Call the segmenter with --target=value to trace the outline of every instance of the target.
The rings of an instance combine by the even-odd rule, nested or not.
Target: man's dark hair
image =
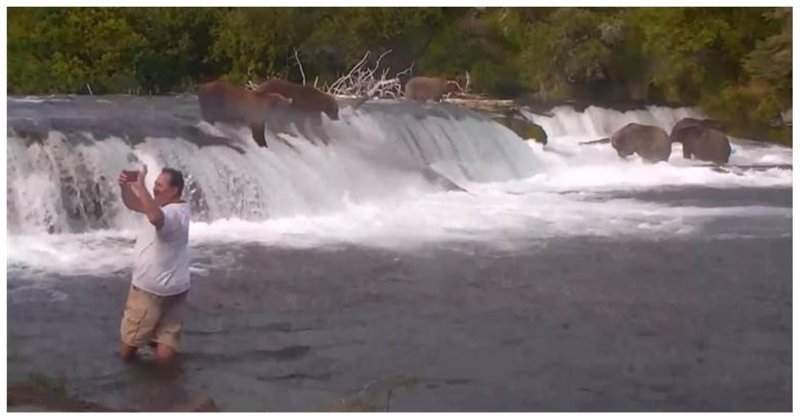
[[[161,173],[168,173],[170,178],[169,185],[173,187],[176,187],[178,192],[178,196],[181,196],[184,186],[184,180],[183,176],[181,172],[175,169],[171,168],[164,168]]]

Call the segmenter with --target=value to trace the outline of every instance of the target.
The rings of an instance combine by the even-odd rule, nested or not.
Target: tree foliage
[[[792,106],[792,10],[788,8],[473,8],[8,8],[8,88],[10,93],[128,93],[156,94],[190,90],[194,84],[219,77],[241,82],[270,75],[301,81],[304,73],[308,83],[332,82],[370,51],[375,55],[392,50],[381,64],[399,72],[414,63],[414,73],[460,78],[469,70],[474,90],[501,97],[531,97],[543,101],[577,100],[601,103],[631,101],[701,106],[708,114],[741,131],[767,130],[780,112]],[[302,74],[297,59],[304,65]]]

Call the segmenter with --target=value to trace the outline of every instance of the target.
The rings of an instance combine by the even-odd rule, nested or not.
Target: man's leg
[[[137,347],[131,346],[121,341],[120,342],[119,350],[118,354],[121,359],[125,361],[129,361],[135,356],[138,349]]]
[[[169,364],[174,361],[175,351],[172,347],[166,344],[161,343],[157,343],[155,354],[155,361],[160,364]]]
[[[121,359],[125,360],[129,360],[134,357],[139,347],[147,343],[152,336],[160,316],[160,309],[154,298],[145,292],[131,286],[120,326],[120,342],[118,354]]]
[[[174,360],[176,351],[181,334],[183,321],[186,309],[186,299],[188,292],[185,292],[179,295],[169,297],[167,307],[163,308],[163,315],[155,331],[153,340],[156,344],[155,357],[156,362],[164,364],[170,363]]]

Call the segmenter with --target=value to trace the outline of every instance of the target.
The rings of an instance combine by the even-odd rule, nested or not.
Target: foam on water
[[[635,155],[625,160],[621,159],[609,144],[597,144],[583,145],[579,143],[608,137],[617,129],[631,122],[661,127],[669,133],[676,122],[685,117],[704,118],[698,111],[688,108],[674,109],[654,106],[641,110],[623,112],[590,106],[583,112],[579,112],[570,107],[557,107],[552,112],[552,117],[523,112],[527,118],[543,127],[549,136],[547,145],[528,142],[544,169],[523,183],[532,189],[561,190],[573,188],[602,189],[610,190],[624,188],[646,189],[668,186],[704,186],[724,188],[792,186],[792,169],[768,166],[792,165],[792,150],[784,147],[735,138],[731,138],[732,153],[727,170],[721,171],[706,163],[682,158],[682,144],[675,143],[669,161],[655,164],[645,163]]]
[[[268,150],[255,147],[245,128],[190,122],[205,135],[229,138],[244,153],[228,147],[201,147],[189,138],[150,136],[133,145],[122,135],[96,139],[89,133],[81,134],[90,140],[76,142],[66,133],[51,131],[45,140],[34,142],[12,133],[8,139],[9,221],[8,254],[9,270],[37,274],[98,275],[130,269],[133,239],[141,217],[123,209],[114,180],[118,171],[135,163],[147,163],[150,169],[146,182],[151,185],[160,168],[169,163],[192,176],[186,190],[196,216],[191,227],[191,242],[197,253],[219,244],[257,243],[272,246],[308,248],[346,243],[408,250],[429,242],[476,241],[504,248],[555,237],[590,236],[657,238],[695,235],[720,218],[749,217],[779,221],[762,231],[731,230],[718,235],[773,235],[791,219],[791,209],[758,204],[734,207],[678,206],[629,198],[615,198],[611,192],[690,187],[742,188],[792,187],[791,168],[746,168],[750,165],[791,165],[791,149],[734,139],[731,164],[743,167],[721,172],[704,164],[683,159],[678,143],[669,162],[650,165],[637,159],[621,160],[607,143],[585,146],[578,143],[604,137],[628,122],[650,123],[667,128],[685,116],[701,117],[695,110],[658,108],[623,113],[590,107],[584,113],[557,107],[552,118],[527,115],[549,132],[549,145],[523,143],[504,127],[469,114],[450,113],[433,106],[407,109],[377,102],[357,111],[344,107],[340,121],[324,121],[324,132],[332,139],[332,146],[313,145],[296,129],[288,133],[267,132]],[[420,170],[428,165],[470,192],[444,191],[424,177]]]
[[[416,198],[367,204],[352,204],[342,211],[323,215],[303,215],[271,219],[260,222],[232,219],[192,223],[191,230],[191,245],[229,245],[255,243],[271,246],[309,248],[340,244],[358,244],[402,250],[417,247],[424,243],[447,241],[478,241],[504,248],[513,248],[515,244],[557,237],[584,236],[630,237],[654,239],[693,235],[707,223],[719,217],[757,217],[791,220],[791,209],[764,206],[714,207],[668,206],[631,199],[618,199],[602,201],[583,200],[581,196],[547,193],[511,194],[502,190],[506,184],[476,188],[477,194],[455,192],[426,194]],[[135,231],[112,230],[78,234],[46,235],[20,235],[9,237],[9,268],[77,275],[100,274],[128,270],[132,261],[132,247]]]

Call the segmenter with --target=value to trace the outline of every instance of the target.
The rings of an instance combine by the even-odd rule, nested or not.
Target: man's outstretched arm
[[[129,184],[132,190],[135,195],[138,207],[141,208],[141,212],[145,214],[152,225],[153,224],[157,229],[161,229],[164,223],[164,214],[161,208],[144,185],[144,179],[147,172],[147,167],[145,164],[141,172],[140,172],[137,180]]]
[[[132,183],[128,181],[125,174],[121,173],[118,180],[118,183],[120,187],[121,195],[122,200],[125,206],[129,209],[137,212],[144,213],[144,210],[140,207],[138,198],[136,196],[131,187]]]

